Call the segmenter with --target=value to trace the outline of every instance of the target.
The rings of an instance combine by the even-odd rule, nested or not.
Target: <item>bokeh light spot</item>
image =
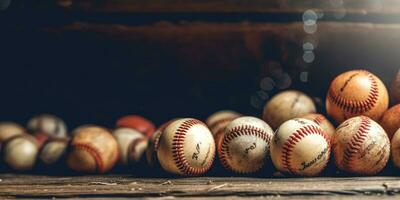
[[[300,75],[300,81],[304,82],[308,82],[308,78],[309,72],[305,71],[303,72],[301,72]]]
[[[256,94],[254,95],[252,95],[250,99],[250,102],[251,106],[257,109],[262,109],[264,105],[265,102]]]
[[[273,79],[269,77],[266,77],[262,79],[260,83],[260,87],[262,90],[269,91],[273,90],[273,89],[275,85],[275,83]]]
[[[314,50],[314,45],[312,43],[308,42],[307,42],[303,44],[303,50],[306,51],[310,51]]]
[[[306,51],[305,53],[304,51],[303,58],[304,62],[308,63],[312,63],[314,61],[315,57],[314,53],[312,52],[314,51]]]
[[[308,25],[304,24],[303,28],[306,33],[311,34],[315,33],[317,30],[317,25],[316,23],[312,25]]]
[[[302,16],[304,24],[310,26],[310,25],[314,25],[318,19],[318,17],[317,13],[312,10],[306,10],[303,14],[303,16]]]
[[[279,78],[281,79],[276,80],[276,87],[280,89],[285,89],[291,86],[292,81],[290,76],[288,75],[290,74],[285,73]]]

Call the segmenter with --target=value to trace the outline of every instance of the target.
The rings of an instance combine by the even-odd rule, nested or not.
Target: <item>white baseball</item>
[[[328,162],[330,154],[330,141],[327,135],[320,126],[310,120],[299,118],[293,119],[285,122],[279,127],[274,136],[271,146],[271,155],[273,163],[278,170],[287,173],[305,176],[314,176],[319,174],[326,166]]]
[[[9,139],[4,145],[3,154],[3,158],[6,164],[13,169],[19,171],[23,171],[32,169],[35,165],[39,149],[39,146],[34,137],[30,135],[25,134],[23,135],[19,135]]]
[[[15,123],[11,122],[0,122],[0,143],[4,142],[10,138],[15,136],[18,135],[22,135],[26,133],[25,129],[21,126]]]
[[[66,152],[68,145],[68,139],[66,138],[52,138],[54,139],[50,139],[44,143],[41,149],[40,148],[39,158],[43,163],[47,165],[51,165],[56,163],[61,160],[61,159],[66,153]]]
[[[236,119],[229,123],[226,129],[221,146],[218,150],[220,160],[224,167],[238,173],[252,173],[261,169],[269,156],[270,142],[274,133],[270,126],[262,120],[255,117],[244,116]]]
[[[118,143],[120,154],[120,162],[125,165],[128,165],[132,160],[133,164],[134,162],[138,162],[144,153],[146,148],[147,148],[147,138],[141,133],[133,129],[127,128],[119,128],[115,130],[114,130],[113,134]]]
[[[190,175],[194,176],[203,174],[211,168],[215,155],[215,145],[213,137],[207,126],[202,122],[198,120],[190,118],[186,118],[177,120],[168,125],[160,136],[158,149],[157,150],[157,157],[163,169],[168,172],[183,175]]]
[[[55,116],[47,114],[42,115],[36,116],[29,120],[27,126],[30,132],[34,134],[38,133],[42,133],[50,135],[51,137],[62,138],[66,138],[67,136],[67,127],[64,121],[61,119]]]

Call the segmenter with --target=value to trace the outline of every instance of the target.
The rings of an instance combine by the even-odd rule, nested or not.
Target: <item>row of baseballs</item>
[[[357,174],[375,174],[384,168],[390,154],[390,143],[388,137],[392,139],[392,149],[393,161],[397,167],[397,139],[395,133],[400,126],[400,106],[395,106],[388,110],[388,92],[381,80],[370,72],[363,70],[352,70],[339,75],[332,81],[327,94],[326,103],[327,114],[339,124],[337,130],[323,115],[315,114],[316,108],[312,99],[300,91],[285,91],[276,95],[265,105],[262,120],[252,117],[243,117],[238,113],[230,111],[217,112],[209,117],[205,124],[198,120],[189,118],[171,120],[163,125],[157,130],[151,122],[139,116],[128,116],[118,120],[115,131],[92,125],[82,126],[71,132],[71,140],[68,139],[65,123],[53,116],[44,115],[33,118],[28,124],[28,129],[33,136],[25,134],[25,130],[13,123],[0,123],[0,137],[4,161],[11,167],[18,170],[30,169],[38,159],[47,164],[52,164],[65,157],[69,167],[77,171],[92,173],[103,173],[111,169],[119,159],[122,164],[135,163],[145,155],[150,166],[159,165],[169,172],[184,175],[199,175],[206,172],[211,166],[217,150],[220,161],[225,168],[240,173],[250,173],[260,170],[270,155],[275,166],[279,171],[302,175],[318,175],[328,162],[332,144],[336,164],[339,169]],[[383,128],[374,121],[380,122]]]

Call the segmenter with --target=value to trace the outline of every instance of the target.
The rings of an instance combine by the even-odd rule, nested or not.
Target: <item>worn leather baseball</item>
[[[57,163],[62,160],[66,154],[69,141],[69,139],[67,138],[49,138],[42,146],[40,149],[39,158],[39,159],[43,164],[48,165],[52,165]]]
[[[175,121],[169,124],[161,135],[159,140],[159,144],[157,152],[157,157],[163,169],[171,173],[189,176],[194,176],[203,174],[211,168],[215,155],[215,145],[213,137],[207,126],[202,122],[198,120],[190,118],[183,118]]]
[[[330,139],[320,126],[308,119],[296,118],[295,119],[289,120],[284,123],[279,127],[274,136],[271,145],[271,156],[274,166],[281,172],[304,176],[315,176],[321,173],[328,163],[330,155]]]
[[[398,129],[393,136],[393,137],[391,141],[391,156],[393,163],[395,167],[400,168],[400,129]]]
[[[387,110],[383,115],[380,123],[382,127],[386,132],[388,135],[389,139],[391,139],[396,131],[400,128],[400,104],[399,104],[397,105],[396,105]]]
[[[72,138],[70,144],[71,151],[69,153],[67,157],[67,163],[70,168],[74,170],[79,172],[90,173],[104,173],[110,170],[115,164],[118,161],[119,155],[118,143],[110,132],[110,131],[105,128],[99,126],[91,125],[86,125],[80,127],[73,132]]]
[[[5,142],[3,150],[3,158],[6,164],[11,168],[18,171],[24,171],[29,170],[33,168],[36,162],[39,149],[39,145],[33,136],[26,134],[18,135],[11,138]]]
[[[121,117],[121,118],[117,120],[116,125],[117,128],[129,128],[134,129],[140,132],[146,136],[148,138],[150,138],[153,133],[155,132],[156,128],[154,124],[149,120],[143,117],[136,115],[126,115],[128,116]]]
[[[34,134],[38,133],[42,133],[47,134],[52,137],[59,138],[66,138],[68,137],[67,132],[67,128],[65,122],[61,119],[55,116],[47,114],[43,114],[43,115],[36,116],[32,118],[29,120],[27,125],[29,132]]]
[[[329,120],[324,116],[320,114],[315,113],[312,113],[305,115],[300,118],[308,119],[314,122],[320,126],[325,132],[330,137],[328,138],[332,138],[335,132],[335,128]]]
[[[253,173],[259,171],[264,166],[265,162],[269,157],[270,142],[274,133],[270,126],[262,120],[254,117],[244,116],[245,117],[240,117],[230,122],[226,128],[226,131],[222,140],[221,146],[218,150],[218,155],[223,166],[227,169],[237,173]]]
[[[138,162],[143,155],[144,157],[144,153],[147,147],[147,138],[141,133],[133,129],[129,128],[119,128],[115,130],[114,129],[113,134],[115,138],[118,143],[120,155],[120,162],[124,165],[132,164]]]
[[[265,106],[263,112],[263,120],[267,122],[274,130],[276,129],[284,122],[291,119],[300,117],[310,113],[315,113],[316,109],[315,105],[313,101],[310,97],[303,93],[299,91],[289,90],[290,91],[285,91],[278,94],[273,97]]]
[[[207,125],[210,129],[214,137],[214,139],[216,143],[216,148],[220,147],[222,140],[224,136],[226,126],[233,120],[241,116],[242,115],[234,111],[228,110],[222,110],[212,114],[212,115],[207,118],[206,123]]]
[[[390,90],[390,97],[391,97],[394,104],[396,104],[400,103],[400,70],[399,70],[396,75],[392,82]]]
[[[349,119],[342,123],[337,129],[332,141],[332,145],[336,166],[341,170],[351,173],[367,175],[373,175],[378,173],[386,166],[390,153],[390,143],[387,135],[382,127],[377,123],[371,119],[365,116],[358,116]]]
[[[365,70],[352,70],[338,75],[331,83],[326,100],[326,106],[327,112],[337,123],[341,123],[347,119],[356,116],[362,115],[367,116],[376,121],[379,121],[381,117],[388,107],[389,102],[387,89],[380,79],[371,73]]]
[[[159,140],[163,132],[168,125],[178,119],[173,119],[161,125],[153,134],[149,141],[148,146],[146,150],[146,159],[149,166],[152,167],[159,166],[159,162],[157,156],[157,152],[159,144]]]
[[[0,144],[4,142],[10,138],[18,135],[22,135],[26,133],[25,129],[21,126],[15,123],[11,122],[0,122]]]

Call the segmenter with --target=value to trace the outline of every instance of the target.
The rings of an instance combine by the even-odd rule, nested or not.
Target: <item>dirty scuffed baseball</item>
[[[241,116],[242,115],[234,111],[228,110],[222,110],[217,112],[216,112],[211,115],[207,118],[206,123],[213,135],[215,140],[217,149],[221,146],[221,143],[224,136],[226,126],[233,120]]]
[[[388,97],[388,92],[385,86],[380,79],[373,74],[365,70],[352,70],[339,75],[331,82],[326,99],[326,106],[327,112],[337,123],[341,123],[349,118],[362,115],[369,117],[375,121],[379,121],[381,117],[388,107],[389,100]]]
[[[389,109],[385,112],[381,119],[380,124],[384,130],[385,130],[388,135],[389,139],[391,139],[395,133],[400,127],[400,104],[397,104]]]
[[[239,173],[253,173],[259,171],[264,165],[269,158],[270,143],[274,133],[270,126],[262,120],[255,117],[246,116],[235,119],[226,126],[226,131],[222,140],[221,146],[218,150],[218,154],[221,162],[226,169]]]
[[[69,140],[68,138],[50,138],[43,144],[40,150],[39,156],[39,160],[46,165],[53,165],[59,162],[63,159],[66,154]]]
[[[23,127],[16,123],[12,122],[0,122],[0,144],[4,142],[10,138],[18,135],[22,135],[26,133],[25,129]]]
[[[330,141],[326,133],[322,129],[322,128],[311,120],[299,118],[294,118],[296,119],[288,120],[279,127],[274,136],[271,145],[271,156],[274,166],[280,171],[286,173],[302,176],[315,176],[320,174],[324,169],[329,161],[330,153]]]
[[[122,117],[117,120],[116,125],[117,128],[129,128],[134,129],[140,132],[146,136],[148,138],[150,138],[153,133],[155,132],[156,128],[154,124],[149,120],[141,116],[137,115],[129,115]]]
[[[300,117],[310,113],[316,113],[316,107],[313,101],[310,97],[303,93],[299,91],[292,90],[288,90],[277,94],[265,105],[263,112],[263,120],[265,121],[275,130],[284,122],[291,119]]]
[[[124,165],[133,164],[139,161],[144,155],[144,153],[147,147],[148,142],[146,137],[141,133],[136,130],[128,128],[119,128],[115,130],[114,129],[113,134],[115,138],[118,143],[120,155],[120,162]]]
[[[110,170],[115,164],[119,158],[119,151],[117,142],[113,136],[108,129],[99,126],[91,125],[86,125],[80,127],[73,132],[72,138],[70,144],[71,151],[69,153],[67,157],[67,163],[70,168],[74,170],[79,172],[90,173],[104,173]]]
[[[334,155],[336,165],[340,170],[351,173],[365,175],[373,175],[378,173],[386,166],[390,153],[390,143],[387,135],[383,128],[377,123],[371,119],[365,116],[357,116],[349,119],[343,122],[337,129],[332,141],[332,148]]]
[[[30,133],[34,134],[38,133],[47,134],[52,137],[59,138],[66,138],[68,137],[67,132],[67,127],[64,121],[61,119],[55,116],[47,114],[42,114],[44,115],[39,115],[34,117],[29,120],[27,126]]]

